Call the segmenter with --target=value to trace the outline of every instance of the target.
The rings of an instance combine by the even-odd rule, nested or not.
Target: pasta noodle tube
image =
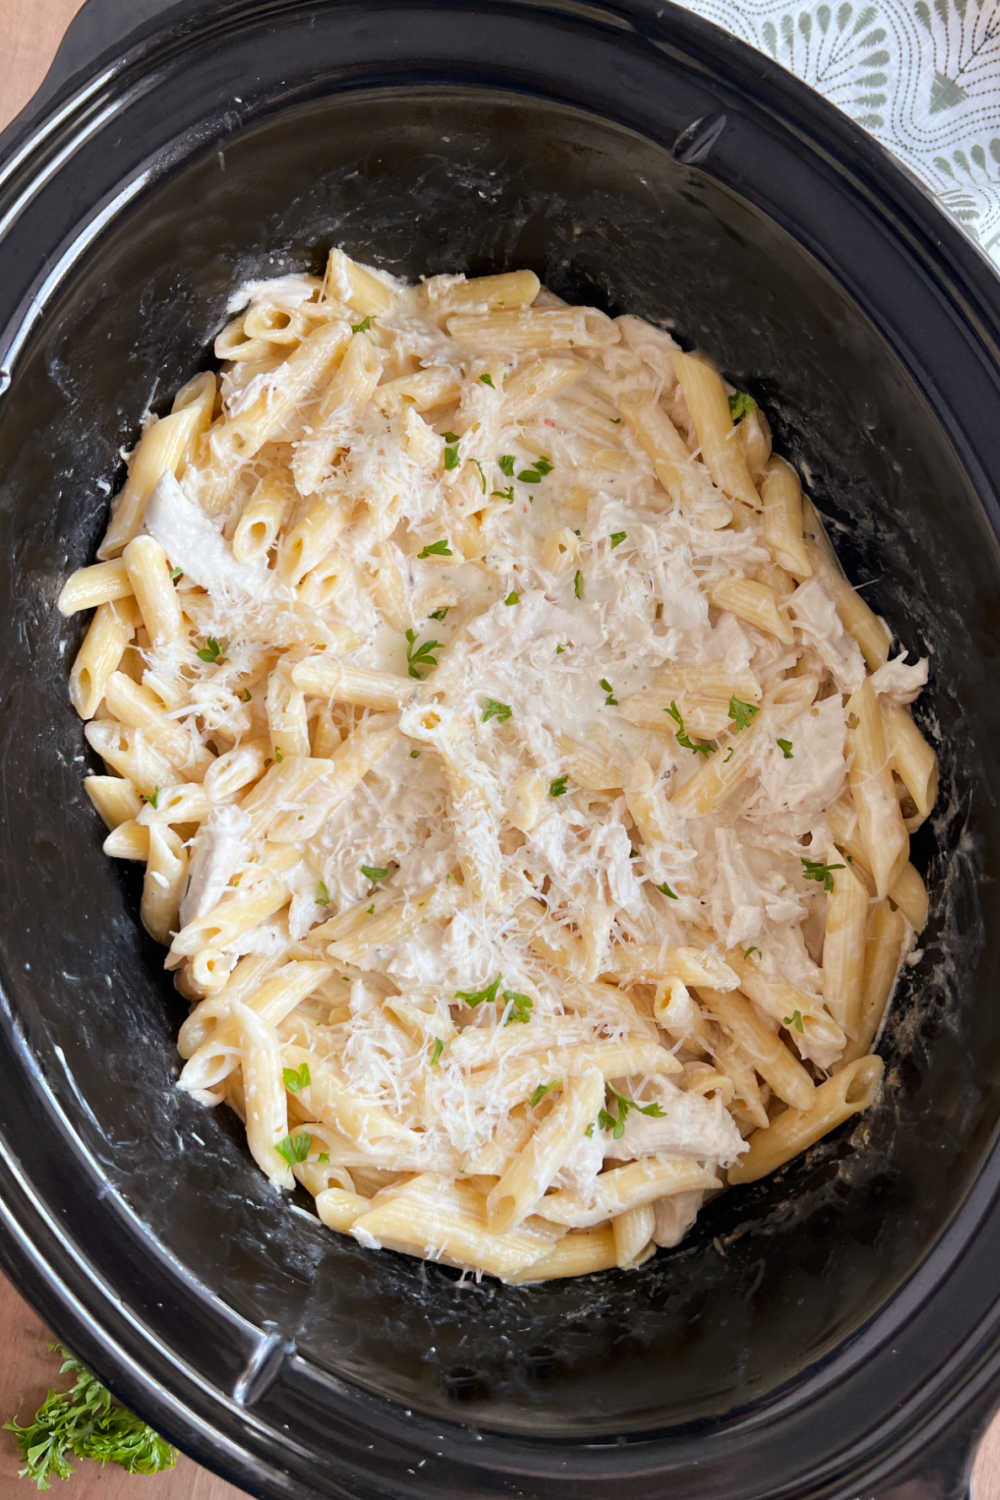
[[[859,836],[866,852],[866,862],[874,880],[877,896],[885,896],[908,861],[909,841],[894,789],[878,701],[869,677],[847,702],[847,744],[851,758],[848,779],[857,815]]]
[[[142,808],[142,801],[136,790],[128,780],[114,776],[87,776],[84,782],[85,788],[93,804],[108,828],[112,830],[128,820],[136,817]]]
[[[387,310],[396,298],[392,287],[378,276],[353,260],[337,247],[329,252],[321,293],[321,300],[345,302],[364,315],[374,316]]]
[[[183,958],[190,957],[205,945],[224,947],[249,930],[256,927],[283,908],[289,898],[289,893],[285,886],[277,880],[262,882],[259,887],[245,894],[231,894],[210,911],[186,924],[173,940],[167,962],[167,967],[173,967]]]
[[[532,1264],[528,1269],[507,1278],[513,1285],[594,1274],[617,1264],[616,1246],[612,1225],[602,1225],[593,1229],[571,1232],[564,1235],[547,1254]]]
[[[590,347],[605,347],[619,342],[619,332],[612,320],[595,308],[551,308],[493,312],[486,314],[456,314],[447,319],[448,332],[460,344],[476,344],[496,352],[516,352],[521,350],[567,346]]]
[[[794,1027],[789,1033],[800,1053],[827,1069],[840,1056],[845,1044],[844,1031],[825,1006],[781,976],[769,973],[756,961],[737,950],[726,953],[727,960],[738,976],[739,987],[746,996],[766,1014],[783,1025]]]
[[[718,1177],[691,1158],[682,1156],[663,1156],[642,1159],[600,1174],[586,1196],[567,1190],[549,1194],[538,1207],[538,1214],[546,1220],[571,1228],[593,1227],[628,1210],[680,1192],[706,1190],[720,1187]]]
[[[628,943],[613,948],[607,971],[617,978],[634,979],[657,982],[663,979],[678,979],[687,985],[707,985],[720,990],[736,990],[738,982],[736,974],[722,958],[706,950],[687,946],[661,947],[651,944]]]
[[[295,1185],[290,1165],[276,1148],[288,1134],[286,1093],[282,1077],[281,1049],[276,1030],[241,1002],[234,1002],[232,1008],[238,1036],[243,1083],[244,1110],[248,1145],[255,1160],[272,1182],[288,1190]]]
[[[107,682],[118,669],[125,651],[135,632],[137,617],[136,607],[130,599],[119,602],[103,604],[97,609],[75,659],[70,673],[69,690],[73,706],[82,719],[93,719],[103,700]]]
[[[389,673],[343,664],[326,657],[314,657],[293,665],[291,672],[292,682],[308,695],[328,698],[338,702],[352,703],[374,709],[386,710],[401,708],[411,700],[417,690],[416,682]]]
[[[187,855],[179,836],[166,825],[152,825],[148,830],[148,856],[141,900],[140,913],[143,924],[152,937],[162,944],[167,945],[177,922],[179,905],[187,869]]]
[[[605,1078],[598,1068],[589,1068],[578,1077],[569,1079],[553,1099],[548,1112],[523,1149],[510,1164],[485,1200],[490,1230],[503,1233],[532,1214],[569,1156],[576,1150],[587,1127],[593,1123],[604,1102]]]
[[[889,700],[879,700],[887,750],[894,770],[904,785],[915,807],[915,816],[906,820],[907,829],[912,832],[929,817],[937,796],[939,775],[936,754],[914,723],[912,716],[906,708]]]
[[[827,892],[824,941],[822,958],[824,997],[827,1007],[849,1037],[857,1036],[861,1015],[865,941],[868,918],[869,898],[868,891],[849,865],[833,875],[833,889]],[[832,850],[827,859],[828,864],[836,863],[836,850]]]
[[[694,513],[711,529],[722,529],[732,520],[732,507],[724,497],[713,489],[705,472],[696,462],[683,438],[652,392],[621,393],[618,397],[618,406],[633,435],[652,463],[657,479],[671,500],[681,508]]]
[[[772,1172],[791,1158],[799,1154],[853,1115],[867,1109],[876,1097],[883,1074],[883,1061],[875,1055],[868,1055],[849,1063],[815,1089],[813,1102],[808,1109],[789,1108],[771,1124],[750,1136],[748,1150],[738,1164],[728,1170],[728,1183],[732,1185],[752,1182]]]
[[[779,457],[772,457],[765,468],[761,491],[763,503],[765,539],[776,562],[800,581],[812,576],[813,568],[808,555],[803,534],[803,513],[801,484],[798,475],[792,466]]]
[[[728,396],[720,376],[710,365],[694,356],[675,351],[673,355],[674,370],[682,390],[703,457],[714,480],[723,492],[757,510],[761,510],[761,501],[753,482],[730,412]]]
[[[843,1062],[853,1061],[869,1051],[877,1034],[894,988],[899,970],[911,939],[911,929],[903,912],[892,907],[887,900],[873,907],[869,921],[864,954],[863,996],[856,1033],[845,1051]]]
[[[315,1203],[318,1216],[327,1227],[342,1232],[348,1232],[362,1215],[371,1209],[371,1200],[342,1188],[332,1187],[321,1190],[316,1196]]]
[[[884,622],[873,612],[864,599],[844,576],[818,513],[809,501],[803,501],[803,523],[807,556],[814,570],[832,596],[843,626],[858,644],[870,670],[874,671],[887,661],[891,636]]]
[[[141,528],[146,501],[159,480],[168,472],[176,477],[181,473],[197,438],[208,427],[214,406],[216,387],[214,375],[208,373],[196,377],[177,394],[171,414],[150,424],[145,430],[129,462],[128,478],[113,507],[111,521],[98,553],[99,558],[115,558]]]
[[[587,367],[582,361],[568,357],[535,360],[518,371],[504,385],[504,398],[505,414],[511,419],[524,417],[542,405],[544,401],[577,381],[585,374]]]
[[[333,752],[326,763],[327,773],[303,793],[298,800],[276,815],[269,831],[270,840],[280,843],[296,843],[314,836],[332,814],[360,784],[366,775],[399,738],[399,729],[395,718],[374,715],[361,723]]]
[[[143,731],[153,746],[178,768],[203,775],[211,762],[211,754],[190,734],[164,711],[153,693],[118,670],[111,674],[105,686],[105,702],[110,713],[126,727]]]
[[[119,558],[79,568],[74,571],[64,585],[56,601],[57,607],[63,616],[68,617],[79,611],[129,597],[132,593],[132,585],[123,563]]]
[[[369,1211],[354,1222],[352,1233],[363,1244],[375,1244],[472,1269],[479,1269],[505,1280],[528,1267],[549,1251],[561,1234],[552,1226],[533,1220],[501,1235],[491,1230],[487,1220],[485,1199],[474,1187],[427,1173],[417,1176],[389,1196],[377,1195]]]
[[[160,544],[152,536],[138,536],[128,543],[121,557],[145,627],[153,647],[161,647],[180,638],[182,631],[182,615],[167,556]]]
[[[781,1100],[798,1108],[809,1108],[815,1087],[806,1070],[748,1000],[738,992],[724,994],[712,989],[699,988],[698,999],[720,1024],[753,1067]]]
[[[293,686],[286,671],[279,667],[271,671],[268,677],[265,698],[265,711],[268,722],[272,750],[277,760],[291,756],[309,757],[310,751],[309,734],[304,695],[301,690]]]
[[[436,301],[437,305],[443,304],[451,309],[480,307],[499,308],[522,308],[532,304],[540,289],[539,279],[533,271],[525,269],[510,272],[473,278],[447,287]]]
[[[301,517],[285,536],[280,547],[276,571],[282,581],[294,587],[300,584],[302,580],[327,554],[343,528],[346,518],[343,509],[323,498],[318,498],[310,503]]]
[[[157,788],[177,783],[178,775],[170,761],[155,748],[141,730],[133,731],[111,718],[92,719],[85,728],[85,737],[93,749],[115,772],[131,781],[140,794],[146,797],[156,795]]]
[[[794,644],[794,630],[787,618],[780,612],[774,591],[767,584],[740,577],[733,577],[716,583],[709,591],[710,602],[717,608],[728,612],[765,632],[775,636],[785,644]]]
[[[889,892],[890,899],[902,912],[910,926],[916,932],[920,932],[926,924],[929,907],[928,893],[922,877],[912,864],[907,864],[900,873]]]
[[[266,558],[276,543],[282,527],[297,496],[293,486],[282,476],[268,474],[261,479],[243,511],[233,533],[232,550],[237,562],[251,564]]]
[[[310,393],[339,355],[349,334],[344,324],[330,323],[321,325],[304,339],[283,363],[284,380],[273,392],[263,393],[248,407],[238,415],[221,423],[212,435],[220,455],[233,455],[238,461],[249,462],[264,444],[279,434],[291,412]]]
[[[642,1204],[616,1216],[612,1222],[616,1263],[621,1268],[632,1268],[640,1264],[652,1248],[652,1241],[656,1223],[656,1213],[652,1204]]]
[[[758,407],[754,407],[739,420],[736,430],[752,478],[758,486],[771,455],[772,441],[770,426],[764,414]]]

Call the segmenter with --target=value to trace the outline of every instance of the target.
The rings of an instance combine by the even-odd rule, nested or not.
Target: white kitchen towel
[[[807,0],[797,5],[781,0],[685,0],[687,7],[742,38],[787,67],[878,138],[922,180],[959,224],[1000,268],[1000,0],[822,0]]]

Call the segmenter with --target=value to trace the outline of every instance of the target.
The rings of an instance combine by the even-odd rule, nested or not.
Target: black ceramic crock
[[[0,894],[0,1261],[48,1320],[124,1398],[197,1457],[260,1496],[422,1500],[427,1496],[671,1500],[953,1500],[966,1492],[970,1448],[999,1394],[998,946],[998,476],[1000,472],[1000,294],[988,264],[873,141],[777,67],[684,11],[649,0],[365,0],[262,0],[128,9],[128,25],[153,16],[110,51],[125,5],[89,0],[43,96],[0,142]],[[532,266],[562,296],[673,323],[763,401],[782,450],[803,463],[851,575],[933,673],[921,716],[943,759],[940,810],[915,847],[934,896],[921,959],[907,973],[881,1047],[888,1070],[883,1102],[768,1180],[717,1199],[685,1242],[634,1272],[517,1289],[355,1246],[267,1188],[228,1116],[206,1112],[174,1088],[180,1006],[137,924],[136,878],[101,855],[102,831],[79,786],[88,761],[64,684],[79,632],[52,608],[65,572],[90,558],[147,400],[156,410],[209,353],[229,292],[245,277],[320,263],[330,243],[403,274]]]

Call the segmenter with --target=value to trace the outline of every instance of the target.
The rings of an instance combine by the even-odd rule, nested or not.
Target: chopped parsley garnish
[[[581,570],[577,569],[574,576],[574,594],[577,599],[582,599],[584,586],[583,583],[583,576]]]
[[[614,1140],[620,1140],[624,1134],[628,1113],[633,1110],[648,1117],[663,1118],[664,1112],[661,1105],[655,1102],[648,1105],[642,1105],[624,1096],[608,1084],[608,1090],[618,1107],[617,1118],[606,1109],[600,1111],[597,1122],[601,1129],[611,1129]]]
[[[457,445],[446,446],[444,453],[444,468],[448,471],[453,470],[458,467],[459,461]]]
[[[248,703],[252,700],[252,691],[248,688],[246,688],[241,691],[239,695],[242,701]]]
[[[804,870],[804,878],[822,883],[826,892],[834,892],[834,887],[833,870],[845,868],[844,863],[827,864],[821,861],[814,861],[804,857],[800,857]]]
[[[284,759],[284,754],[280,747],[275,747],[274,756],[275,762],[281,764]]]
[[[490,374],[485,373],[480,375],[479,380],[483,383],[491,388],[495,389],[493,380]]]
[[[550,781],[548,792],[550,797],[555,798],[561,797],[567,792],[568,776],[564,774]]]
[[[418,645],[416,632],[410,627],[405,633],[407,644],[407,662],[409,676],[422,681],[423,669],[437,667],[437,659],[432,653],[443,644],[435,640],[428,640]]]
[[[384,879],[390,873],[388,868],[362,864],[359,871],[373,884],[377,884]]]
[[[469,1005],[474,1007],[482,1003],[496,1003],[502,981],[502,975],[498,974],[494,981],[479,991],[456,991],[456,998],[464,1001]]]
[[[750,412],[756,410],[758,404],[750,394],[744,391],[737,391],[729,395],[728,401],[731,418],[734,422],[739,420]]]
[[[331,898],[327,885],[322,879],[317,882],[316,898],[316,903],[325,906],[330,904]]]
[[[501,722],[508,720],[512,715],[512,708],[508,705],[492,698],[486,697],[484,705],[484,709],[481,722],[486,722],[493,718]]]
[[[752,954],[756,953],[760,957],[762,957],[762,952],[757,946],[749,946],[744,952],[744,959],[749,960]]]
[[[608,419],[615,425],[620,425],[623,419],[619,416]]]
[[[142,800],[152,807],[154,810],[158,810],[159,787],[155,786],[152,795],[142,794]]]
[[[170,572],[170,577],[172,581],[178,581],[183,575],[183,570],[179,567],[175,567]]]
[[[543,456],[536,459],[532,466],[540,475],[544,476],[552,471],[553,465],[548,458]]]
[[[634,848],[630,846],[629,855],[630,860],[639,858],[639,851]]]
[[[297,1094],[302,1089],[309,1086],[311,1082],[311,1077],[308,1062],[303,1062],[298,1069],[284,1068],[282,1074],[284,1086],[291,1092]]]
[[[558,1079],[548,1084],[541,1084],[537,1085],[529,1100],[529,1107],[534,1108],[539,1104],[546,1095],[560,1087],[562,1083],[562,1079]]]
[[[613,706],[617,705],[619,700],[614,695],[614,690],[611,684],[605,677],[599,680],[599,685],[606,694],[605,706]]]
[[[49,1490],[51,1478],[68,1479],[74,1471],[69,1458],[90,1459],[102,1464],[115,1463],[131,1474],[151,1475],[174,1467],[176,1455],[168,1443],[138,1417],[117,1402],[108,1390],[60,1344],[50,1344],[49,1349],[62,1355],[60,1373],[74,1376],[73,1386],[63,1393],[50,1388],[45,1400],[26,1426],[11,1420],[3,1425],[13,1433],[25,1465],[18,1474],[34,1481],[39,1490]]]
[[[671,899],[679,899],[676,892],[670,886],[668,882],[663,882],[656,887],[659,892]]]
[[[543,475],[535,468],[528,468],[517,473],[516,477],[518,481],[530,485],[540,483]]]
[[[357,333],[366,332],[370,330],[372,326],[372,317],[369,315],[358,323],[350,325],[352,333]]]
[[[373,901],[366,909],[366,914],[370,915],[374,915],[375,911],[375,906]]]
[[[274,1147],[287,1163],[291,1167],[306,1160],[314,1140],[310,1134],[303,1132],[296,1136],[288,1135]]]
[[[506,454],[498,457],[497,462],[498,466],[503,474],[508,477],[513,477],[516,459],[513,455]]]
[[[429,1061],[429,1065],[433,1067],[437,1065],[439,1061],[444,1048],[444,1041],[440,1038],[435,1038],[434,1044]]]
[[[514,497],[514,490],[512,485],[504,489],[494,489],[491,493],[491,497],[497,497],[505,499],[508,503],[513,503]]]
[[[563,645],[557,644],[556,649],[556,654],[565,654],[566,649]]]
[[[609,538],[612,549],[616,548],[627,539],[627,532],[622,531],[611,533]]]
[[[795,1009],[791,1015],[784,1018],[782,1024],[787,1027],[796,1029],[800,1033],[804,1034],[804,1028],[803,1019],[800,1009]]]
[[[481,485],[482,493],[485,496],[487,492],[487,484],[485,475],[481,463],[474,458],[469,461],[475,466],[479,473]]]
[[[409,753],[411,758],[419,758],[421,752],[417,749],[412,749]]]
[[[726,754],[724,758],[723,763],[724,764],[728,763],[734,755],[734,746],[729,746]]]
[[[449,444],[455,444],[460,441],[459,436],[453,432],[447,431],[442,435],[445,442]]]
[[[213,637],[209,636],[206,642],[206,646],[197,650],[197,657],[206,662],[220,664],[227,660],[225,653],[225,644]]]
[[[429,618],[439,621],[439,622],[444,620],[448,612],[448,607],[443,607],[432,612],[429,616]]]
[[[431,544],[426,545],[417,555],[419,559],[424,559],[430,556],[452,556],[453,553],[446,538],[442,538]]]
[[[705,742],[692,740],[686,730],[683,717],[676,701],[672,700],[671,704],[665,711],[675,722],[678,727],[676,738],[679,745],[693,752],[706,755],[713,752],[714,746]]]
[[[728,710],[728,717],[734,721],[738,731],[747,728],[759,711],[759,706],[744,702],[734,696],[730,698]]]
[[[320,1153],[317,1159],[320,1165],[330,1165],[330,1157],[329,1152],[323,1151],[325,1152]]]
[[[588,1139],[593,1137],[595,1126],[597,1122],[592,1121],[586,1128],[583,1135]]]
[[[503,601],[506,606],[514,606],[520,602],[520,596],[518,592],[512,591]]]
[[[780,748],[785,759],[789,759],[793,758],[793,742],[786,739],[778,738],[776,741],[778,747]]]
[[[504,1000],[510,1008],[504,1022],[505,1026],[514,1023],[526,1023],[530,1021],[533,1008],[533,998],[523,993],[510,990],[503,990],[503,996]]]

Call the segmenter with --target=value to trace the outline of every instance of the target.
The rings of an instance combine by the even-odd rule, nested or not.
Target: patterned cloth
[[[1000,268],[1000,0],[831,0],[803,0],[798,6],[786,0],[683,0],[689,8],[744,39],[783,64],[872,133],[919,176],[959,224]]]

